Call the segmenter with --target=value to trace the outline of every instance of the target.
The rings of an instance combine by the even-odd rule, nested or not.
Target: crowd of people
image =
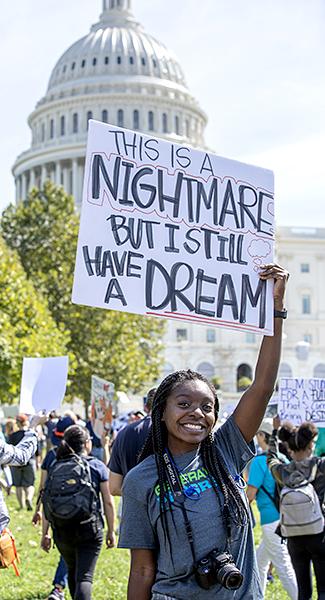
[[[116,545],[115,532],[117,528],[113,496],[120,496],[118,538],[118,547],[130,549],[131,558],[127,597],[131,600],[180,600],[213,599],[260,600],[264,599],[268,572],[272,564],[288,597],[294,600],[312,600],[311,565],[314,569],[319,600],[325,600],[325,545],[323,508],[325,487],[325,457],[314,455],[317,428],[310,422],[297,426],[264,416],[268,401],[275,387],[280,357],[287,271],[276,265],[267,265],[261,272],[261,279],[274,279],[274,335],[265,337],[261,345],[252,384],[243,394],[233,414],[222,424],[218,423],[219,403],[215,387],[199,373],[190,370],[178,371],[169,375],[147,395],[145,414],[132,415],[111,435],[96,436],[91,420],[86,423],[71,412],[60,417],[53,413],[48,417],[43,441],[46,456],[38,441],[44,417],[28,424],[26,415],[19,415],[0,446],[0,464],[12,466],[2,485],[4,491],[15,485],[20,509],[34,510],[31,522],[42,527],[42,549],[49,553],[53,541],[61,554],[48,600],[64,600],[66,587],[74,600],[91,600],[95,567],[105,535],[106,546],[111,549]],[[250,505],[255,499],[260,516],[262,537],[255,553],[253,521]],[[33,499],[36,462],[33,458],[38,446],[41,474],[35,507]],[[0,508],[1,531],[8,526],[9,518],[2,496]]]

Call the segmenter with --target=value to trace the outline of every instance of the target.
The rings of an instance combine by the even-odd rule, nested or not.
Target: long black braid
[[[159,487],[160,513],[164,534],[170,544],[166,509],[171,507],[166,466],[163,457],[164,451],[167,446],[167,429],[162,419],[168,397],[177,386],[186,381],[199,380],[205,382],[215,397],[215,418],[218,419],[219,404],[215,388],[203,375],[191,370],[181,370],[168,375],[157,388],[153,401],[152,416],[152,428],[139,455],[138,462],[142,461],[149,456],[154,454],[157,466]],[[249,519],[248,512],[234,479],[230,475],[219,450],[214,441],[214,437],[212,433],[201,443],[200,452],[205,467],[209,474],[211,483],[219,500],[218,487],[222,490],[223,498],[222,514],[227,534],[229,534],[232,521],[238,525],[246,525]],[[173,510],[171,513],[173,519]]]

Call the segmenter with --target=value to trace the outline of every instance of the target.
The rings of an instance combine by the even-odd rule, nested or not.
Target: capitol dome
[[[13,167],[16,186],[16,200],[24,199],[33,186],[40,187],[46,179],[50,179],[74,195],[77,205],[81,203],[81,197],[88,122],[91,118],[161,137],[176,142],[204,148],[204,129],[208,119],[188,89],[182,69],[174,55],[160,42],[145,32],[132,13],[131,0],[103,0],[102,11],[98,22],[91,27],[89,34],[74,43],[58,60],[51,74],[46,94],[37,104],[28,121],[32,134],[31,148],[19,155]]]

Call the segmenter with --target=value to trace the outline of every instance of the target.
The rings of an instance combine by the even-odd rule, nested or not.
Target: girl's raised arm
[[[258,430],[266,409],[269,400],[273,392],[276,381],[281,354],[283,318],[274,316],[274,336],[264,336],[260,349],[255,371],[255,377],[250,387],[246,390],[241,399],[234,412],[234,417],[235,421],[247,442],[251,441]],[[261,268],[260,275],[261,279],[274,279],[274,311],[284,311],[284,298],[286,285],[289,275],[287,271],[280,266],[272,263],[268,264]]]

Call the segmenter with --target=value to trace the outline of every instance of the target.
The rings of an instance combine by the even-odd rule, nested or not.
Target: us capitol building
[[[32,136],[31,147],[18,156],[13,167],[16,190],[16,201],[26,198],[32,187],[41,187],[48,178],[74,196],[78,208],[81,202],[88,120],[94,119],[161,137],[177,143],[205,148],[204,131],[207,124],[207,116],[188,89],[182,68],[176,58],[163,44],[147,33],[134,17],[130,0],[103,0],[99,21],[92,26],[88,35],[77,41],[59,58],[50,76],[46,95],[40,99],[28,120]],[[277,260],[286,266],[291,274],[287,295],[288,320],[285,325],[284,342],[280,376],[307,377],[325,377],[325,229],[278,227],[276,239]],[[163,375],[180,368],[194,368],[209,377],[218,377],[225,398],[237,398],[238,382],[243,378],[252,378],[260,337],[253,334],[179,322],[169,321],[165,341],[165,363]]]

